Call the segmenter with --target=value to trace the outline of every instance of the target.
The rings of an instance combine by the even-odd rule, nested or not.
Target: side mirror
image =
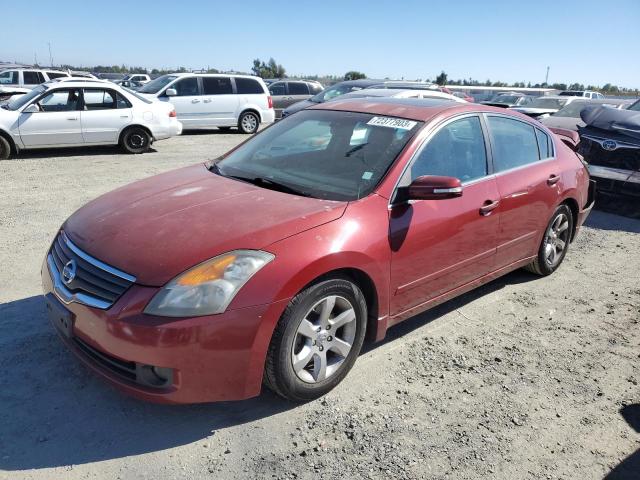
[[[422,176],[417,178],[407,187],[405,187],[407,192],[405,197],[409,200],[433,200],[448,199],[462,196],[463,190],[460,179],[454,177],[440,176]]]
[[[165,91],[165,95],[170,97],[175,96],[177,96],[177,92],[176,89],[172,88],[169,88]]]
[[[22,113],[36,113],[40,112],[40,111],[39,107],[35,104],[30,104],[24,109],[23,109]]]

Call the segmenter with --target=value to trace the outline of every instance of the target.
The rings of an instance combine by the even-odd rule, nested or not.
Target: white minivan
[[[178,118],[185,130],[217,127],[223,130],[236,127],[243,133],[251,134],[257,131],[261,123],[273,123],[275,118],[272,99],[266,86],[261,78],[245,75],[215,74],[175,73],[159,77],[143,86],[138,93],[149,98],[172,103],[175,107]]]

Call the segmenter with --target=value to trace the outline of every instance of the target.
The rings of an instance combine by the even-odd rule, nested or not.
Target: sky
[[[613,84],[623,87],[640,89],[640,0],[618,0],[614,3],[589,0],[481,1],[378,0],[268,1],[240,0],[222,2],[198,0],[177,2],[161,0],[111,1],[24,1],[0,0],[0,9],[10,13],[0,27],[0,60],[33,63],[35,54],[40,65],[49,64],[48,41],[51,45],[54,64],[143,66],[149,68],[217,68],[221,70],[250,71],[253,59],[274,57],[290,75],[341,75],[350,70],[358,70],[373,78],[434,79],[442,70],[452,79],[472,77],[477,80],[542,83],[549,66],[549,83]]]

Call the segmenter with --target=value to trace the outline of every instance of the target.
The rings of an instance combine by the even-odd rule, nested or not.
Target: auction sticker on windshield
[[[367,125],[386,127],[400,129],[409,130],[413,128],[418,122],[398,118],[388,117],[376,117],[371,118],[367,123]]]

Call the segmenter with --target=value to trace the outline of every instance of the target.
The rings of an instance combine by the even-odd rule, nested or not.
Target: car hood
[[[156,176],[119,188],[92,201],[74,213],[62,227],[70,239],[84,251],[102,261],[135,276],[138,283],[151,286],[161,286],[181,272],[205,260],[235,249],[264,249],[274,242],[336,219],[344,213],[347,203],[302,197],[262,188],[236,180],[225,178],[211,172],[202,163]]]
[[[549,114],[557,112],[560,109],[554,108],[542,108],[520,107],[512,107],[511,109],[518,112],[528,115],[532,115],[536,116],[538,115]]]
[[[560,117],[550,116],[540,120],[541,123],[547,127],[560,128],[576,131],[578,126],[584,126],[585,124],[580,118],[570,117]]]

